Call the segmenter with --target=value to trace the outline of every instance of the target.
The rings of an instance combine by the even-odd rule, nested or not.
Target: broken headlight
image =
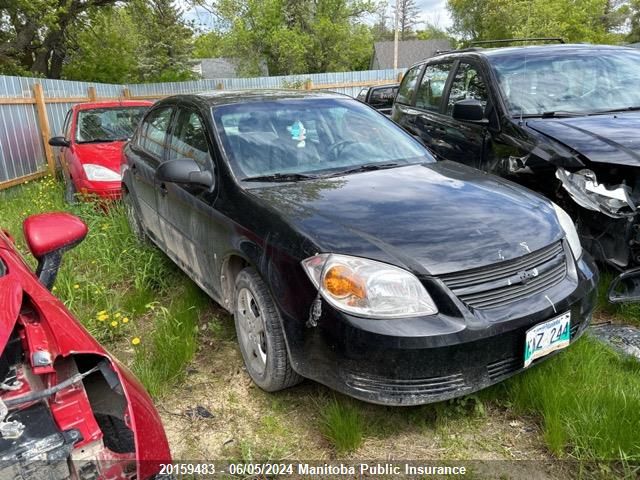
[[[324,299],[335,308],[357,316],[373,318],[389,318],[412,317],[437,314],[438,310],[430,296],[420,281],[410,272],[391,265],[363,258],[336,254],[319,254],[301,261],[305,271]]]
[[[593,171],[586,169],[573,173],[558,167],[556,173],[556,177],[561,181],[564,188],[570,195],[574,201],[583,207],[593,211],[597,211],[607,215],[613,218],[621,218],[634,215],[636,212],[636,206],[631,198],[631,190],[629,186],[624,184],[617,185],[610,188],[598,182],[596,175]]]
[[[557,217],[561,227],[565,233],[565,237],[570,247],[575,259],[578,260],[582,255],[582,248],[578,234],[573,221],[566,211],[556,204],[552,202]]]

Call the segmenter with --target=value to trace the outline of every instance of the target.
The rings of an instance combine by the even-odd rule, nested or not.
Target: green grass
[[[108,348],[121,352],[135,350],[128,361],[151,393],[157,395],[162,393],[180,377],[180,373],[193,356],[197,346],[197,323],[199,312],[208,305],[208,300],[192,282],[157,248],[139,243],[131,233],[123,206],[116,202],[106,210],[93,203],[64,204],[62,185],[50,176],[40,181],[32,182],[0,192],[0,225],[15,236],[20,252],[34,268],[36,261],[30,256],[22,235],[22,222],[29,215],[49,211],[68,211],[79,216],[89,227],[87,238],[77,247],[66,253],[53,291],[93,335]]]
[[[640,362],[630,357],[622,357],[591,337],[586,336],[562,354],[512,379],[498,389],[504,388],[513,407],[518,412],[536,415],[541,421],[545,440],[551,451],[558,456],[587,460],[640,461]]]
[[[338,454],[346,453],[354,451],[363,443],[365,426],[364,417],[357,403],[347,399],[341,399],[333,398],[321,407],[320,414],[322,420],[321,425],[321,430],[326,439],[330,442]]]
[[[612,304],[608,302],[607,297],[608,288],[614,277],[614,273],[607,271],[601,271],[601,279],[598,291],[598,309],[599,311],[608,315],[616,317],[620,321],[640,326],[640,303]]]

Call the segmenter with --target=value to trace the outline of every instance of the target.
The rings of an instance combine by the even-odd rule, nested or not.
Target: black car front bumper
[[[586,254],[576,264],[576,279],[567,279],[550,290],[512,304],[508,308],[479,311],[468,310],[462,318],[443,313],[427,318],[372,320],[353,317],[337,311],[323,302],[322,314],[316,327],[300,327],[300,322],[285,317],[284,322],[292,365],[298,373],[348,395],[368,402],[389,405],[415,405],[436,402],[468,394],[499,382],[523,370],[526,331],[532,326],[571,311],[571,342],[575,341],[588,326],[595,306],[598,274],[592,259]],[[533,361],[535,365],[549,356]]]

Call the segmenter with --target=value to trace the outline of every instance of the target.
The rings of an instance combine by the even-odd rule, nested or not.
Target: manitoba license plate
[[[562,349],[569,345],[570,341],[570,327],[571,314],[568,312],[549,321],[537,325],[533,327],[526,332],[526,337],[524,361],[524,368],[528,367],[535,359],[542,357],[556,350]]]

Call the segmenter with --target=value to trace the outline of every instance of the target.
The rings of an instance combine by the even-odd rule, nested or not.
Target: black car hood
[[[420,274],[439,274],[475,268],[518,257],[549,245],[563,236],[552,205],[537,194],[494,176],[485,174],[453,162],[438,162],[300,182],[274,185],[250,190],[298,231],[307,237],[324,252],[342,253],[371,258],[401,266]]]
[[[593,162],[633,166],[640,166],[640,112],[626,112],[624,113],[608,114],[555,119],[536,119],[527,121],[527,126],[567,146]]]

